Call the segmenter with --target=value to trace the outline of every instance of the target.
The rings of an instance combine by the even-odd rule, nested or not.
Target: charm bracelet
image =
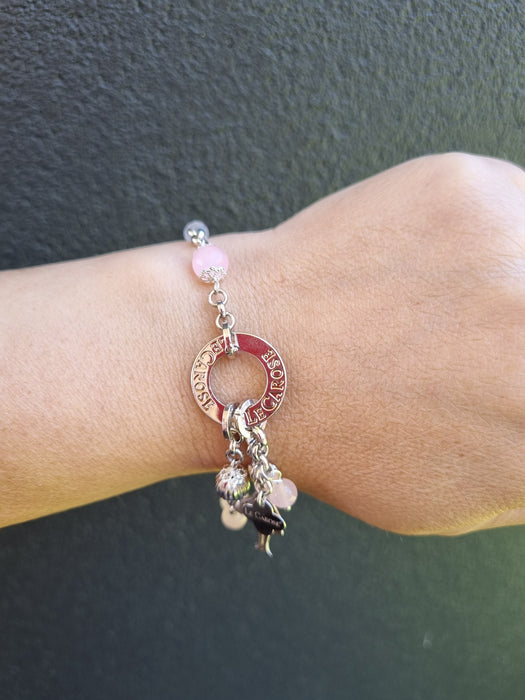
[[[209,303],[217,309],[216,325],[222,333],[204,346],[196,357],[191,370],[191,382],[193,395],[200,409],[213,420],[221,425],[223,434],[228,443],[226,454],[227,464],[221,468],[216,477],[216,489],[220,499],[222,523],[229,529],[240,530],[250,519],[258,533],[256,548],[271,556],[270,536],[284,533],[286,524],[278,509],[289,510],[297,499],[297,488],[291,480],[282,477],[280,470],[268,460],[268,443],[264,429],[267,421],[281,406],[286,390],[286,373],[283,361],[277,351],[266,341],[252,334],[234,332],[235,318],[225,307],[229,297],[219,284],[228,271],[228,259],[225,252],[209,242],[209,230],[202,221],[191,221],[184,227],[183,237],[195,246],[192,263],[193,271],[203,281],[214,286],[208,297]],[[239,352],[246,352],[256,357],[262,365],[266,376],[266,387],[262,397],[257,400],[249,398],[240,404],[222,404],[212,390],[210,379],[212,370],[217,361],[224,356],[232,358]]]

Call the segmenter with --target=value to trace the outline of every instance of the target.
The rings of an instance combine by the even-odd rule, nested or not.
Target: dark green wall
[[[524,2],[397,0],[291,2],[272,0],[202,1],[30,0],[4,3],[0,12],[2,65],[0,267],[16,267],[88,255],[175,238],[187,220],[199,215],[217,232],[269,226],[325,194],[403,160],[425,153],[458,149],[504,157],[525,165],[524,51]],[[370,528],[303,495],[290,515],[286,539],[275,543],[272,562],[252,551],[253,533],[232,534],[219,528],[212,476],[170,482],[84,508],[0,531],[0,697],[4,700],[144,700],[225,698],[457,700],[521,700],[525,692],[525,529],[516,528],[451,539],[402,537]]]

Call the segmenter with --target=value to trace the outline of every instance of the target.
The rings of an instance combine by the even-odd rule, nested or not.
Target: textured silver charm
[[[229,502],[238,500],[248,492],[250,488],[250,479],[247,470],[243,467],[228,464],[220,470],[216,477],[216,489],[219,496]]]

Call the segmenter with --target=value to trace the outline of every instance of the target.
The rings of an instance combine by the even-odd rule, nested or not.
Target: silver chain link
[[[213,288],[208,297],[209,303],[217,309],[219,313],[216,319],[216,324],[220,331],[222,329],[225,347],[225,351],[228,357],[232,357],[239,349],[236,335],[233,331],[235,324],[235,318],[231,312],[227,311],[226,304],[228,300],[228,296],[225,290],[220,287],[220,282],[216,281]]]
[[[231,440],[229,443],[228,449],[226,452],[226,457],[231,467],[240,467],[242,464],[244,459],[244,455],[241,449],[242,440]]]
[[[248,441],[247,452],[252,461],[249,468],[250,477],[254,485],[259,504],[261,504],[271,493],[273,489],[273,479],[275,476],[276,469],[268,460],[268,452],[269,450],[266,435],[260,426],[255,426],[250,430],[251,435]]]
[[[235,418],[235,411],[239,405],[236,404],[230,404],[225,407],[222,420],[223,435],[229,442],[228,448],[226,452],[226,458],[232,467],[237,467],[241,466],[244,460],[244,454],[241,448],[243,440],[243,438],[238,431]]]

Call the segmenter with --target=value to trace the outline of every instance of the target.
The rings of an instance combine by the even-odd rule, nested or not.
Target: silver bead
[[[250,488],[250,480],[246,469],[240,466],[233,466],[228,464],[220,470],[216,477],[216,489],[219,496],[229,502],[236,501],[248,492]]]

